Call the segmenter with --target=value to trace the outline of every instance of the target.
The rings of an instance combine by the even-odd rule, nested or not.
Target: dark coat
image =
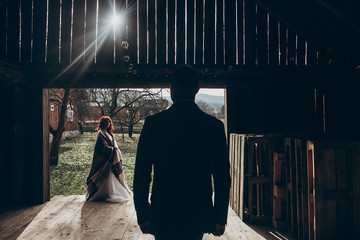
[[[98,131],[98,132],[91,167],[89,174],[87,178],[87,187],[88,185],[86,200],[90,199],[97,191],[97,185],[106,178],[108,177],[109,171],[110,167],[117,178],[120,175],[122,171],[121,163],[114,164],[113,162],[115,151],[116,151],[114,141],[114,136],[110,133],[109,133],[112,137],[112,141],[105,135],[103,131]]]
[[[213,231],[215,223],[225,225],[227,221],[230,181],[228,152],[223,123],[219,120],[201,111],[194,102],[179,102],[173,104],[169,109],[147,118],[144,125],[139,141],[136,160],[134,183],[134,201],[139,225],[150,220],[150,232],[154,234],[159,232],[204,233]],[[151,199],[151,206],[148,200],[152,166],[154,167],[154,172]],[[214,205],[212,199],[212,175],[214,179],[215,193]]]

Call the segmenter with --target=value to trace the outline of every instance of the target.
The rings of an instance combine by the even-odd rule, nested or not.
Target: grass
[[[60,147],[59,162],[57,166],[50,166],[50,191],[51,197],[57,195],[82,195],[86,193],[87,186],[86,185],[86,179],[90,170],[97,133],[95,132],[86,132],[75,138],[63,140]],[[123,142],[122,134],[114,134],[116,140],[122,152],[123,160],[123,167],[126,179],[130,189],[132,189],[136,152],[139,134],[134,134],[133,138],[129,138],[126,134]]]

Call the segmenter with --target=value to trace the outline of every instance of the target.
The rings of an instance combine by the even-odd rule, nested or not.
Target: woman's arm
[[[116,149],[108,143],[105,136],[101,133],[99,133],[96,145],[96,149],[95,151],[104,158],[108,160],[111,160],[109,159],[110,157],[112,161],[111,155],[112,156],[113,155],[113,151]]]

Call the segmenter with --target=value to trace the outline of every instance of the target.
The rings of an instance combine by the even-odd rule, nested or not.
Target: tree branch
[[[50,124],[49,126],[49,130],[50,132],[53,136],[56,135],[56,131],[57,132]]]

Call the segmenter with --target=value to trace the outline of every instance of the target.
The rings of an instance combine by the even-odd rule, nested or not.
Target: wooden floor
[[[41,205],[16,209],[11,209],[1,210],[0,215],[0,239],[92,239],[134,240],[149,240],[154,239],[152,235],[142,234],[138,226],[134,206],[132,202],[124,203],[86,202],[84,196],[80,195],[74,195],[70,196],[54,196],[51,201]],[[280,239],[274,237],[270,234],[262,233],[262,236],[251,228],[242,222],[233,211],[229,208],[228,224],[224,235],[219,238],[212,235],[206,234],[203,239],[208,240],[216,239],[220,240],[257,239]]]

